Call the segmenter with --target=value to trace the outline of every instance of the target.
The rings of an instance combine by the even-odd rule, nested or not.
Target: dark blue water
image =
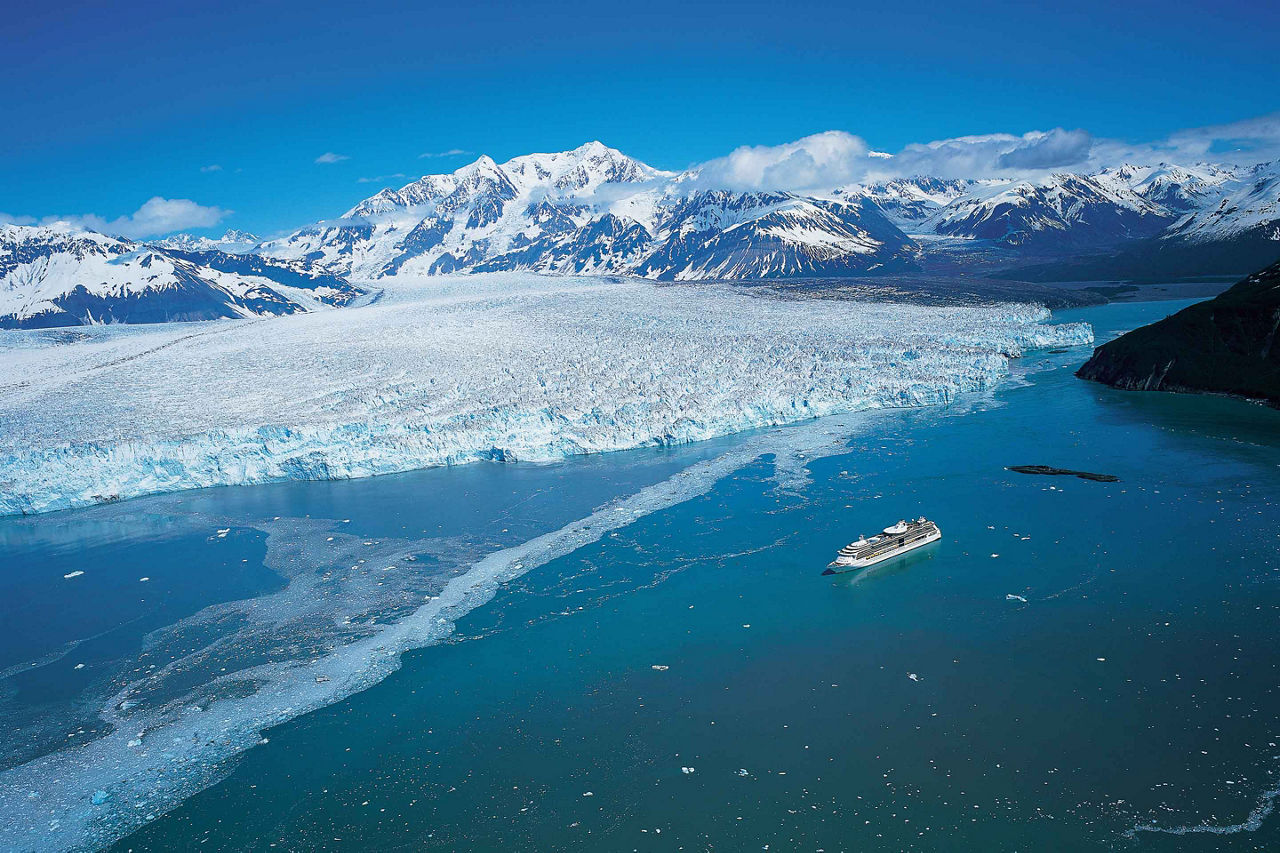
[[[224,779],[122,841],[118,849],[401,849],[1246,850],[1280,845],[1280,817],[1267,813],[1280,777],[1277,670],[1280,635],[1280,413],[1228,399],[1123,393],[1074,379],[1082,352],[1029,356],[1014,381],[976,406],[870,417],[838,455],[811,454],[808,482],[779,474],[771,454],[738,466],[702,494],[657,510],[516,579],[459,622],[450,640],[405,655],[403,668],[376,686],[274,729]],[[680,451],[623,454],[550,467],[484,466],[354,482],[227,489],[158,500],[145,530],[76,513],[0,524],[0,545],[26,567],[6,597],[35,603],[34,613],[4,612],[22,630],[1,649],[15,664],[55,654],[72,640],[109,630],[43,668],[6,680],[6,713],[64,706],[68,689],[107,696],[91,672],[135,667],[141,633],[213,602],[278,590],[284,581],[264,546],[263,518],[310,519],[371,542],[424,537],[458,544],[423,556],[420,571],[450,575],[449,560],[517,544],[743,443],[733,439]],[[858,534],[919,513],[939,521],[944,541],[860,576],[821,577],[834,550]],[[1145,303],[1081,311],[1102,339],[1177,309],[1177,303]],[[1012,464],[1045,464],[1117,475],[1118,484],[1010,473]],[[1142,825],[1207,830],[1181,835],[1132,830]]]

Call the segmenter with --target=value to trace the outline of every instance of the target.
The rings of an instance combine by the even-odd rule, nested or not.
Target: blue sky
[[[1187,128],[1236,122],[1280,110],[1280,3],[1077,2],[1053,11],[1028,2],[934,3],[768,2],[632,4],[573,2],[551,4],[284,2],[232,3],[72,2],[10,5],[0,34],[4,129],[0,136],[0,210],[14,218],[93,214],[108,222],[135,213],[151,198],[190,200],[219,214],[193,218],[198,232],[237,227],[268,234],[339,213],[383,185],[359,179],[453,170],[482,152],[500,160],[529,151],[562,150],[596,138],[661,168],[678,168],[726,155],[739,145],[771,146],[834,128],[856,134],[878,151],[972,134],[1084,128],[1092,137],[1146,143]]]

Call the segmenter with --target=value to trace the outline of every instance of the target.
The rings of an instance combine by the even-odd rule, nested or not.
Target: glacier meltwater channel
[[[988,388],[1008,370],[1008,359],[1029,348],[1088,344],[1093,334],[1085,323],[1051,325],[1043,307],[1013,303],[941,307],[829,299],[782,298],[716,286],[662,286],[635,280],[497,275],[387,282],[383,298],[368,306],[256,320],[5,333],[0,342],[0,514],[39,513],[182,489],[297,479],[350,478],[482,460],[555,460],[569,455],[679,443],[852,411],[945,403],[963,392]]]

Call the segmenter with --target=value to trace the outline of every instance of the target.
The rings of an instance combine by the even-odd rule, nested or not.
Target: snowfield
[[[576,454],[694,441],[744,430],[865,409],[947,403],[960,393],[989,387],[1007,372],[1009,358],[1031,348],[1092,343],[1088,324],[1049,325],[1047,310],[1023,304],[941,307],[834,300],[786,299],[716,286],[659,285],[635,279],[553,278],[506,272],[492,275],[382,280],[383,298],[370,305],[338,311],[209,323],[12,332],[0,335],[0,514],[36,513],[188,488],[307,478],[349,478],[483,460],[553,460]]]

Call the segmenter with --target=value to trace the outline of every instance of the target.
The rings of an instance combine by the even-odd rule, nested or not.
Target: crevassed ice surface
[[[486,459],[553,460],[567,455],[699,440],[742,430],[873,408],[945,403],[961,392],[988,387],[1007,371],[1008,359],[1029,348],[1090,343],[1093,335],[1087,324],[1049,324],[1046,309],[1024,304],[936,307],[829,299],[787,299],[713,286],[660,286],[644,281],[500,275],[391,281],[376,304],[340,311],[261,319],[152,327],[98,327],[66,332],[13,332],[0,336],[0,514],[40,512],[180,489],[301,478],[346,478]]]

